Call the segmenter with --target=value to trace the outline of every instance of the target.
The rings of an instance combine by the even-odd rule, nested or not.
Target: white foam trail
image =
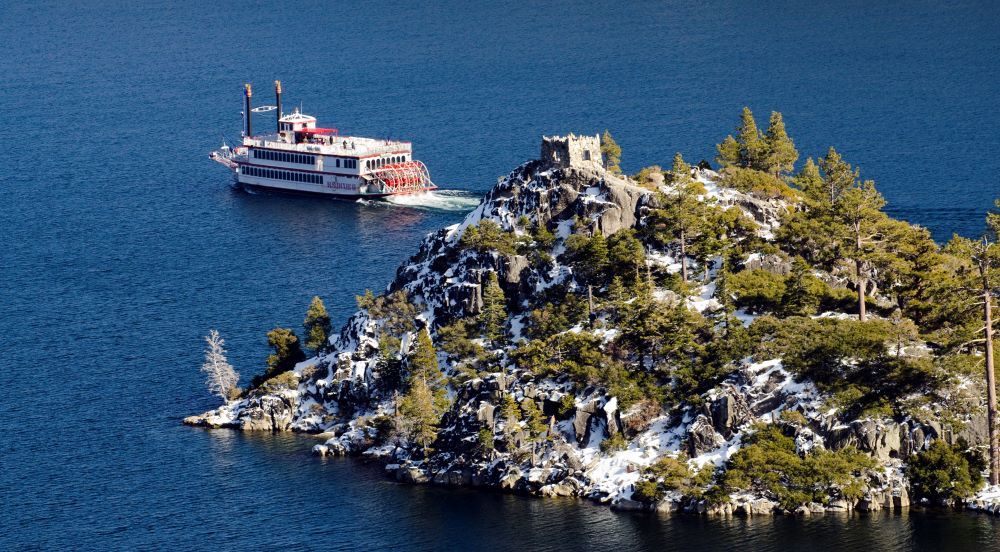
[[[464,191],[452,190],[437,190],[430,192],[393,196],[389,196],[386,201],[395,205],[417,208],[450,211],[465,211],[474,208],[480,202],[480,197]]]

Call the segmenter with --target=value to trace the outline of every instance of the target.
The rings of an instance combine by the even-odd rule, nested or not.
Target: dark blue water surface
[[[360,461],[311,458],[309,437],[210,432],[181,427],[180,418],[215,406],[198,373],[204,333],[218,327],[245,379],[262,368],[266,331],[277,324],[298,326],[312,294],[322,295],[339,324],[350,314],[355,293],[383,287],[426,232],[460,221],[469,203],[512,167],[535,154],[541,134],[613,130],[622,146],[626,170],[668,161],[676,150],[697,162],[733,127],[745,103],[765,121],[769,110],[781,110],[802,153],[816,156],[832,144],[880,185],[894,214],[931,228],[938,239],[981,231],[983,213],[999,193],[1000,8],[989,2],[851,2],[828,6],[797,2],[651,3],[421,3],[109,2],[0,2],[0,436],[0,548],[102,548],[259,549],[276,545],[331,549],[560,549],[746,548],[763,549],[982,549],[998,546],[1000,524],[992,517],[948,514],[751,520],[673,519],[617,514],[587,502],[528,499],[495,494],[397,486]],[[410,139],[440,185],[459,192],[427,206],[370,205],[234,193],[226,172],[205,157],[225,134],[238,134],[241,83],[255,82],[257,103],[269,103],[273,79],[285,81],[286,101],[349,133]],[[255,128],[271,129],[268,115]]]

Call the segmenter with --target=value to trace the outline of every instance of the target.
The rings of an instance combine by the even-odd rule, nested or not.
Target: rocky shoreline
[[[495,368],[460,380],[457,365],[469,361],[438,352],[439,363],[453,380],[448,392],[450,405],[441,418],[432,453],[419,450],[411,440],[397,434],[388,438],[380,425],[398,413],[397,386],[379,350],[386,322],[362,308],[331,338],[328,350],[296,366],[284,384],[257,391],[210,412],[183,419],[186,425],[254,431],[294,431],[319,434],[326,440],[312,449],[319,456],[359,456],[383,463],[387,476],[403,483],[484,488],[543,497],[582,497],[616,509],[719,516],[806,515],[904,510],[912,505],[903,461],[938,440],[950,444],[980,445],[988,440],[985,414],[971,414],[958,424],[945,423],[931,411],[921,417],[867,416],[849,420],[828,404],[829,396],[807,379],[796,378],[778,358],[738,361],[729,374],[693,401],[667,412],[650,401],[634,401],[625,408],[607,388],[590,384],[581,388],[564,375],[538,376],[512,362],[508,349],[489,351],[500,362]],[[401,336],[401,351],[411,348],[417,331],[437,332],[443,322],[468,318],[483,309],[485,275],[495,274],[510,304],[522,309],[505,321],[513,343],[519,340],[536,298],[555,286],[575,286],[572,269],[562,262],[566,240],[584,220],[592,232],[608,236],[639,227],[659,201],[653,190],[609,172],[593,160],[594,138],[572,137],[543,139],[541,159],[525,163],[500,180],[464,222],[429,235],[409,262],[400,267],[387,292],[402,292],[419,306],[414,330]],[[829,496],[788,509],[765,493],[742,492],[711,500],[672,489],[656,500],[636,500],[636,484],[657,480],[651,471],[662,458],[676,459],[694,471],[721,469],[761,425],[774,425],[795,442],[796,454],[854,449],[872,458],[879,468],[866,475],[861,492],[850,499],[834,485]],[[697,168],[691,173],[713,204],[737,210],[753,223],[758,239],[771,239],[788,204],[779,199],[766,199],[722,186],[718,172]],[[472,250],[459,243],[466,229],[489,221],[515,234],[522,219],[553,232],[554,243],[541,259],[531,254]],[[657,299],[706,314],[720,307],[708,269],[705,281],[687,298],[669,290],[654,290]],[[645,271],[670,277],[681,269],[675,250],[655,250],[646,244]],[[500,413],[509,397],[538,411],[543,427],[532,429],[526,420],[515,423]],[[1000,489],[986,489],[964,504],[970,510],[1000,515]],[[788,261],[767,253],[750,255],[744,262],[748,268],[787,274]],[[620,330],[602,319],[592,334],[607,345]],[[820,276],[836,283],[835,274]],[[747,324],[754,317],[740,312]],[[578,325],[568,332],[588,331]]]

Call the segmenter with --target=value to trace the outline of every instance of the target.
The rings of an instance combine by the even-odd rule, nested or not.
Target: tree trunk
[[[992,299],[988,286],[984,291],[985,345],[987,392],[987,419],[989,431],[989,449],[990,481],[991,485],[1000,484],[1000,441],[998,441],[996,411],[996,395],[993,346],[992,311]]]
[[[866,322],[866,302],[865,293],[867,284],[863,269],[864,262],[859,258],[855,260],[856,266],[859,304],[859,321]],[[861,228],[860,221],[854,223],[854,227],[856,242],[857,253],[860,258],[862,250]]]
[[[859,320],[862,322],[866,321],[866,294],[865,289],[867,284],[866,279],[860,276],[860,261],[859,263],[858,270],[859,274],[858,281],[858,290],[859,312]]]
[[[688,281],[687,261],[686,250],[686,235],[684,231],[681,231],[680,238],[681,257],[681,261],[682,281],[687,284]]]
[[[595,314],[593,294],[593,286],[588,284],[588,327],[593,327],[596,318]]]

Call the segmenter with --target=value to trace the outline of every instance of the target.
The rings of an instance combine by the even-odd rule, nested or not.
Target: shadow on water
[[[223,474],[241,473],[245,460],[239,449],[252,446],[255,467],[247,472],[248,477],[264,466],[279,494],[259,496],[257,500],[276,500],[293,510],[298,523],[320,522],[326,513],[336,511],[339,524],[350,524],[350,541],[379,549],[454,550],[482,549],[521,550],[627,549],[632,550],[694,549],[701,550],[754,550],[784,552],[826,550],[1000,550],[1000,544],[994,540],[1000,525],[998,518],[961,512],[915,509],[898,513],[833,514],[804,517],[778,516],[714,518],[684,515],[665,517],[650,513],[618,512],[588,500],[567,498],[543,499],[479,489],[404,485],[386,478],[379,464],[352,458],[316,458],[307,453],[316,437],[299,435],[247,434],[229,431],[204,431],[211,448],[212,466]],[[308,489],[304,496],[282,496],[281,487],[301,485]],[[342,533],[316,525],[314,536]]]

